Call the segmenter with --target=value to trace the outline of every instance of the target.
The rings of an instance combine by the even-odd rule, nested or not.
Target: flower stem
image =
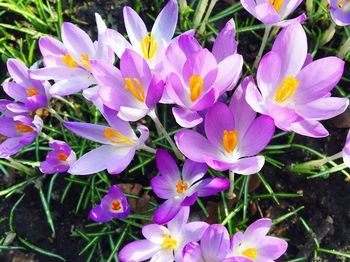
[[[51,107],[47,107],[47,109],[59,122],[64,123],[64,119],[52,108]]]
[[[346,54],[350,51],[350,37],[348,37],[348,39],[344,42],[340,48],[339,52],[338,53],[338,57],[342,59],[344,58]]]
[[[184,157],[178,149],[173,141],[169,135],[160,121],[153,108],[148,114],[151,118],[155,124],[157,128],[157,130],[159,130],[167,141],[168,141],[173,150],[175,154],[178,159],[183,160],[184,158]]]
[[[140,149],[153,154],[156,154],[156,149],[155,149],[144,144],[140,147]]]
[[[229,170],[229,183],[230,181],[229,191],[227,193],[226,197],[229,199],[234,199],[236,198],[236,194],[234,193],[235,185],[234,187],[235,179],[235,175],[233,171],[231,170]]]
[[[30,176],[33,176],[34,175],[34,171],[31,169],[20,163],[16,161],[12,158],[11,157],[7,157],[7,161],[8,159],[10,163],[16,168],[22,171],[26,174]]]
[[[266,24],[265,29],[262,42],[256,58],[253,65],[252,70],[253,71],[257,68],[258,64],[259,63],[265,48],[267,43],[270,32],[272,28],[272,26],[271,25],[267,25]]]

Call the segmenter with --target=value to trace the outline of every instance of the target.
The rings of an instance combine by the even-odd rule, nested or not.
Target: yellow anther
[[[257,257],[257,250],[254,248],[249,248],[245,250],[241,253],[245,256],[251,259],[256,259]]]
[[[121,208],[121,204],[119,200],[116,200],[112,202],[111,205],[111,209],[114,211],[119,211]]]
[[[190,78],[189,82],[190,86],[190,98],[192,102],[196,101],[200,96],[203,88],[203,82],[204,84],[203,78],[197,75],[192,75]]]
[[[113,129],[109,127],[107,127],[104,132],[104,137],[109,140],[112,144],[131,144],[131,145],[135,144],[135,141],[123,135],[117,130]]]
[[[144,38],[141,43],[141,49],[144,57],[148,59],[150,59],[154,57],[156,53],[158,45],[154,38],[154,34],[149,35],[147,34]]]
[[[21,133],[27,133],[35,131],[33,130],[35,129],[31,127],[31,126],[19,123],[17,123],[15,128],[16,130],[16,132]]]
[[[39,94],[39,93],[36,88],[28,88],[26,91],[28,97],[31,97],[35,95]]]
[[[233,152],[236,146],[237,146],[238,140],[237,136],[238,132],[237,130],[231,130],[233,131],[225,130],[224,131],[223,140],[223,144],[225,151],[227,151],[229,153]]]
[[[170,250],[174,250],[177,243],[178,242],[174,239],[167,237],[166,237],[161,245],[161,248],[170,249]]]
[[[58,154],[58,159],[61,161],[66,161],[68,158],[67,154],[66,154],[62,152]]]
[[[90,62],[88,54],[81,54],[81,56],[79,62],[88,70],[90,70],[91,69],[90,64]]]
[[[80,66],[74,61],[73,57],[69,54],[66,55],[61,58],[62,62],[66,64],[68,67],[73,68]]]
[[[299,81],[292,76],[287,76],[289,77],[286,77],[278,88],[275,95],[275,100],[277,103],[281,103],[285,101],[291,97],[295,92],[299,84]]]
[[[277,13],[278,12],[279,12],[282,6],[284,1],[282,0],[269,0],[269,1],[273,6]]]
[[[125,89],[130,90],[130,91],[135,98],[141,102],[145,103],[145,94],[144,89],[140,81],[136,78],[130,79],[132,78],[126,78],[124,79],[126,84],[125,87]],[[134,83],[135,81],[136,85]]]
[[[188,188],[188,184],[187,182],[183,182],[180,178],[180,180],[178,180],[177,187],[176,186],[177,192],[177,193],[181,194],[185,192]]]

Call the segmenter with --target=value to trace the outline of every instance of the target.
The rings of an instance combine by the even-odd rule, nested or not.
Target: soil
[[[275,218],[287,213],[301,206],[306,207],[294,216],[276,226],[274,230],[275,234],[283,236],[289,240],[289,246],[286,258],[290,259],[302,257],[306,257],[305,261],[347,261],[332,255],[319,253],[319,257],[313,257],[314,243],[313,238],[316,237],[322,247],[339,251],[350,254],[350,213],[349,209],[350,195],[349,184],[341,173],[334,173],[328,178],[306,179],[306,175],[294,173],[289,170],[289,164],[302,162],[313,159],[313,156],[298,149],[289,149],[282,155],[276,155],[276,159],[288,165],[283,169],[279,170],[268,165],[264,169],[265,177],[275,192],[302,193],[304,197],[281,199],[281,203],[278,207],[272,200],[260,200],[258,204],[263,214],[270,217]],[[71,236],[73,229],[84,229],[87,222],[88,210],[74,212],[81,190],[80,186],[73,186],[69,192],[68,197],[71,201],[65,201],[63,205],[59,201],[66,183],[64,179],[65,175],[60,175],[56,181],[50,207],[56,230],[56,235],[53,239],[42,207],[38,191],[34,186],[30,185],[23,190],[26,196],[14,213],[14,225],[16,233],[23,238],[44,249],[60,255],[68,261],[85,261],[87,257],[77,255],[86,244],[81,238]],[[74,0],[74,13],[78,19],[84,22],[80,26],[95,37],[96,33],[94,22],[94,13],[99,12],[101,16],[107,20],[107,25],[124,32],[121,7],[131,1],[123,0],[100,0],[90,1]],[[350,111],[334,120],[324,122],[330,132],[330,136],[323,139],[312,139],[296,135],[295,143],[306,145],[326,155],[331,155],[340,151],[345,141],[346,133],[350,126]],[[0,261],[58,261],[33,252],[11,251],[1,251],[0,256]],[[239,53],[243,53],[247,62],[252,63],[258,50],[257,39],[248,32],[240,34]],[[15,194],[6,199],[0,197],[0,217],[9,217],[11,208],[21,195]],[[0,176],[0,189],[6,188],[23,180],[22,176],[14,173],[11,177]],[[0,237],[9,231],[8,220],[0,222]],[[136,176],[131,179],[123,175],[119,177],[125,182],[136,182],[147,185],[144,179],[138,181]],[[251,205],[249,217],[258,218],[255,203]],[[307,233],[300,221],[301,216],[311,228],[312,232]],[[142,12],[153,10],[153,6],[148,4],[142,1]],[[5,78],[5,66],[0,63],[0,80]],[[342,81],[341,86],[349,95],[350,87],[348,83]],[[267,191],[261,186],[255,190],[254,194],[263,194]],[[237,21],[243,20],[248,14],[242,9]],[[49,177],[43,181],[43,190],[47,192]],[[227,4],[220,2],[215,9],[219,10]],[[155,175],[155,169],[149,169],[149,176]],[[350,76],[349,63],[345,75]],[[21,245],[16,239],[12,245]],[[283,139],[275,142],[286,143]]]

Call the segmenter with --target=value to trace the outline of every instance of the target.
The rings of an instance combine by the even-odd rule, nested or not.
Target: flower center
[[[204,84],[203,78],[197,75],[192,75],[190,78],[189,82],[190,86],[190,98],[192,102],[196,101],[199,97],[201,94],[203,87],[203,82]]]
[[[110,208],[114,211],[119,211],[121,208],[121,204],[119,200],[116,200],[112,202]]]
[[[125,87],[125,89],[129,90],[136,99],[143,103],[145,102],[145,94],[144,89],[140,81],[136,78],[130,79],[132,78],[126,78],[124,79],[126,84]],[[134,83],[135,81],[136,85]]]
[[[27,97],[31,97],[35,95],[39,94],[39,93],[36,88],[35,88],[31,87],[33,88],[28,88],[26,91],[27,95],[29,96]]]
[[[69,54],[66,55],[61,58],[62,62],[66,64],[68,67],[73,68],[80,66],[74,61],[73,57]]]
[[[249,248],[245,250],[241,253],[245,256],[251,259],[256,259],[257,257],[257,250],[254,248]]]
[[[156,53],[158,45],[154,38],[154,34],[149,35],[147,34],[144,38],[141,43],[141,49],[144,57],[148,59],[149,59],[153,58]]]
[[[273,6],[277,13],[278,12],[279,12],[283,4],[283,1],[285,0],[269,0],[269,1]]]
[[[188,184],[187,182],[183,182],[180,178],[180,180],[178,180],[177,187],[176,186],[177,192],[177,193],[181,194],[185,192],[188,188]]]
[[[343,11],[348,12],[350,11],[350,1],[348,0],[339,0],[338,3],[338,8],[342,9]]]
[[[58,159],[61,161],[65,161],[69,158],[68,157],[65,153],[62,152],[58,154]]]
[[[79,60],[80,63],[88,70],[90,70],[91,69],[90,64],[90,62],[88,54],[81,54],[81,56]]]
[[[123,135],[117,130],[113,129],[109,127],[107,127],[104,132],[104,137],[109,140],[112,144],[135,144],[135,141]]]
[[[174,250],[177,243],[177,240],[173,239],[168,236],[166,236],[162,244],[161,243],[161,248],[170,249],[170,250]]]
[[[230,130],[224,130],[223,140],[223,144],[225,151],[229,153],[233,152],[236,146],[237,146],[238,140],[237,135],[238,131],[236,130],[228,131]]]
[[[285,101],[291,97],[295,92],[299,84],[299,81],[292,76],[287,76],[289,77],[286,77],[278,88],[275,95],[275,100],[277,103],[281,103]]]
[[[15,129],[16,127],[16,132],[21,133],[26,133],[33,132],[34,130],[31,126],[19,123],[17,123]]]

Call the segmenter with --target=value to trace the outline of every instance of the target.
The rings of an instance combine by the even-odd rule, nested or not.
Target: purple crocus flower
[[[31,144],[35,138],[40,132],[42,128],[43,124],[42,120],[39,116],[35,116],[33,121],[29,116],[25,115],[16,115],[12,117],[0,117],[0,134],[8,138],[0,144],[0,158],[6,158],[16,153],[20,150],[25,146]]]
[[[252,83],[248,85],[246,96],[247,101],[254,110],[259,113],[271,116],[274,120],[276,126],[285,131],[293,131],[302,135],[313,137],[324,137],[328,135],[328,131],[324,127],[319,121],[331,118],[343,112],[347,107],[350,99],[344,98],[331,97],[330,91],[334,88],[341,78],[344,67],[344,61],[336,57],[327,57],[313,61],[304,66],[307,55],[307,40],[305,32],[300,24],[296,23],[282,30],[273,44],[272,50],[265,55],[260,62],[257,74],[257,82],[259,89]]]
[[[348,168],[350,168],[350,129],[349,132],[348,132],[345,145],[342,151],[343,162],[347,165]]]
[[[305,14],[303,14],[293,19],[285,20],[285,18],[291,14],[300,4],[303,0],[293,0],[289,1],[283,0],[241,0],[242,6],[252,15],[263,23],[267,25],[273,25],[280,26],[284,27],[296,22],[303,23],[307,18]]]
[[[229,253],[225,262],[264,262],[269,261],[273,262],[286,252],[288,245],[286,241],[275,237],[267,236],[266,235],[270,229],[272,223],[270,219],[259,219],[249,226],[244,233],[240,232],[236,233],[231,240],[231,249]]]
[[[103,144],[103,145],[85,154],[72,165],[68,171],[70,173],[76,175],[86,175],[96,173],[106,169],[111,174],[117,174],[121,172],[129,165],[135,154],[136,150],[142,148],[143,144],[148,138],[148,128],[140,124],[137,129],[142,133],[138,138],[129,123],[122,120],[117,117],[117,113],[111,109],[105,108],[103,113],[107,121],[110,126],[106,126],[79,122],[65,122],[65,127],[76,134],[96,142]]]
[[[47,154],[46,159],[46,160],[41,163],[40,166],[40,170],[42,173],[49,174],[66,172],[70,167],[76,160],[76,156],[74,152],[69,146],[69,145],[62,141],[54,140],[49,143],[49,145],[53,150]]]
[[[102,41],[93,43],[89,36],[81,29],[71,23],[65,22],[62,26],[62,43],[53,37],[45,36],[40,38],[39,42],[39,46],[42,54],[45,67],[40,69],[31,70],[31,76],[36,79],[45,80],[55,80],[56,82],[50,89],[50,95],[61,96],[73,94],[96,84],[96,82],[91,74],[91,62],[95,60],[100,60],[110,64],[114,64],[114,55],[112,50],[105,46],[104,46]],[[100,25],[98,29],[102,30]]]
[[[245,91],[248,85],[252,82],[252,78],[248,77],[242,83],[235,91],[229,107],[224,104],[219,102],[209,109],[205,117],[205,133],[207,138],[196,132],[191,130],[185,130],[178,132],[175,136],[175,140],[179,149],[185,156],[194,161],[207,164],[214,169],[219,171],[230,170],[236,173],[246,175],[253,174],[261,170],[264,164],[265,160],[263,156],[256,156],[269,142],[275,130],[273,120],[267,116],[261,116],[256,119],[256,114],[245,101]]]
[[[176,0],[170,0],[161,11],[157,17],[150,33],[148,31],[145,24],[136,12],[131,7],[124,7],[123,13],[126,30],[131,44],[119,33],[116,31],[111,29],[107,29],[104,35],[104,42],[111,48],[120,59],[126,49],[132,49],[146,59],[148,64],[152,70],[159,64],[161,63],[165,51],[175,32],[178,18],[178,6]]]
[[[156,195],[161,198],[167,200],[154,212],[154,222],[160,224],[164,224],[173,219],[183,206],[189,206],[195,203],[197,197],[204,197],[213,195],[227,188],[229,184],[228,180],[221,178],[213,178],[201,179],[207,173],[207,165],[205,164],[197,163],[190,160],[186,160],[183,167],[181,175],[175,161],[167,151],[162,149],[158,149],[156,155],[156,161],[158,169],[161,175],[154,177],[151,181],[151,186]]]
[[[178,40],[170,45],[166,52],[163,65],[167,76],[166,89],[167,94],[172,101],[180,107],[173,107],[173,113],[177,123],[183,127],[190,128],[195,126],[203,121],[201,116],[196,112],[204,110],[212,106],[225,91],[235,86],[241,74],[243,62],[242,56],[236,53],[235,31],[233,20],[230,20],[218,37],[215,42],[212,53],[206,49],[202,48],[198,41],[191,35],[181,35]]]
[[[335,23],[340,26],[345,26],[350,25],[350,1],[348,0],[328,0],[330,12],[332,18]]]
[[[46,107],[50,98],[48,94],[49,83],[36,80],[32,79],[29,74],[29,70],[24,63],[16,59],[9,59],[7,62],[7,66],[9,74],[13,78],[14,82],[6,82],[2,85],[4,90],[6,94],[17,101],[17,102],[8,103],[6,106],[9,110],[15,113],[20,114],[34,111],[41,108]]]
[[[151,259],[151,261],[165,261],[170,262],[174,261],[178,262],[182,262],[182,249],[187,243],[200,240],[204,232],[208,226],[208,224],[204,222],[193,222],[187,223],[189,216],[189,207],[183,207],[177,215],[172,220],[167,223],[167,227],[156,224],[151,224],[147,225],[142,228],[142,234],[146,239],[132,242],[123,247],[118,256],[122,262],[136,262]]]
[[[158,73],[154,73],[153,75],[145,59],[134,51],[127,49],[123,54],[120,61],[120,70],[113,66],[97,61],[91,63],[91,70],[99,86],[98,94],[103,104],[114,110],[118,111],[118,116],[125,121],[137,121],[146,115],[150,110],[154,108],[161,98],[164,90],[164,85],[163,81]]]
[[[100,204],[95,206],[91,211],[89,217],[93,220],[97,222],[107,222],[115,218],[123,219],[128,217],[130,213],[130,208],[126,198],[122,191],[117,185],[113,185],[108,189],[108,194],[104,196]]]
[[[196,242],[192,242],[186,245],[183,250],[183,262],[220,262],[224,260],[228,253],[230,249],[230,239],[229,234],[226,228],[219,224],[215,224],[209,226],[204,233],[200,241],[200,244]]]

